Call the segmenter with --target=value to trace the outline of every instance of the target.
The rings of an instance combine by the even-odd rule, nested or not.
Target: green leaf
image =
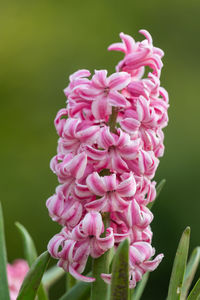
[[[50,257],[49,253],[46,251],[40,255],[35,261],[31,267],[24,280],[21,287],[17,300],[34,300],[36,296],[43,274],[48,264]]]
[[[22,237],[23,244],[24,248],[24,255],[29,265],[29,267],[31,267],[37,257],[37,253],[35,245],[32,238],[29,233],[23,225],[17,222],[15,224],[19,231]],[[47,295],[42,283],[41,283],[38,289],[38,294],[37,292],[38,298],[38,300],[44,300],[48,299]]]
[[[153,209],[152,208],[156,200],[159,196],[160,193],[164,186],[166,182],[166,179],[162,179],[158,184],[156,188],[156,197],[154,201],[149,203],[147,206],[149,209]]]
[[[50,287],[52,285],[58,280],[65,274],[67,273],[61,268],[57,266],[53,266],[53,267],[46,271],[43,277],[43,278],[42,282],[44,286],[46,289]]]
[[[20,233],[21,234],[24,248],[24,252],[25,258],[27,261],[29,265],[30,268],[31,266],[36,259],[37,257],[37,253],[33,240],[28,232],[25,227],[21,224],[17,222],[15,224]]]
[[[131,300],[140,300],[140,299],[142,295],[148,280],[150,273],[148,272],[144,274],[142,280],[138,283],[136,288],[131,298]]]
[[[200,277],[197,282],[189,295],[187,299],[188,300],[200,300]]]
[[[186,272],[185,273],[183,285],[181,294],[181,298],[186,299],[188,292],[194,277],[200,261],[200,247],[196,247],[193,251],[186,268]]]
[[[172,270],[168,292],[168,295],[167,300],[179,300],[181,296],[182,287],[184,276],[186,265],[188,255],[188,251],[190,239],[190,227],[187,227],[184,231],[180,240],[176,254]]]
[[[89,283],[82,282],[78,282],[73,288],[63,295],[59,300],[84,300],[88,298],[89,298],[90,294],[90,290],[91,284]],[[102,300],[104,300],[103,298]]]
[[[9,294],[8,284],[7,275],[7,268],[6,270],[7,264],[7,258],[5,241],[4,228],[3,214],[1,204],[0,202],[0,299],[8,300],[10,299]]]
[[[113,260],[112,273],[111,287],[110,300],[128,300],[129,296],[129,242],[126,238],[119,246],[117,250]]]

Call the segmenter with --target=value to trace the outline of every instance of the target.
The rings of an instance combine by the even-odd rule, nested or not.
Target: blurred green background
[[[171,1],[121,1],[115,0],[89,1],[25,1],[19,0],[15,1],[1,1],[0,20],[0,35],[1,45],[0,49],[1,139],[0,155],[1,159],[1,170],[0,191],[4,209],[8,255],[10,261],[23,255],[21,240],[14,225],[15,220],[26,226],[36,241],[39,252],[44,251],[48,241],[60,228],[49,219],[45,203],[46,199],[53,193],[58,181],[49,168],[49,161],[56,152],[57,138],[53,123],[56,112],[66,104],[63,90],[68,83],[68,76],[77,69],[86,68],[91,70],[107,68],[111,73],[122,54],[107,52],[107,46],[113,42],[119,41],[118,34],[122,31],[142,40],[137,31],[142,28],[149,30],[153,37],[155,45],[165,50],[165,55],[161,83],[168,91],[170,96],[169,125],[165,130],[166,135],[165,144],[166,148],[165,155],[162,159],[157,173],[156,181],[166,177],[167,183],[154,209],[155,216],[152,226],[154,233],[153,243],[158,253],[164,252],[165,258],[157,270],[152,274],[144,295],[142,299],[165,299],[169,278],[177,244],[182,231],[188,225],[192,227],[191,248],[200,244],[200,217],[199,175],[200,163],[199,151],[200,147],[199,131],[200,119],[199,115],[200,105],[199,93],[200,81],[200,1]],[[59,288],[58,296],[62,292]]]

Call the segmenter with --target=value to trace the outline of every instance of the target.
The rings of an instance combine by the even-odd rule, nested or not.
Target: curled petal
[[[77,155],[64,167],[70,172],[70,173],[74,178],[79,179],[83,176],[87,163],[87,155],[85,153],[81,153]]]
[[[97,240],[100,247],[105,251],[106,251],[114,246],[114,240],[113,229],[110,227],[106,229],[106,237],[98,237]]]
[[[107,70],[95,70],[95,74],[92,78],[92,82],[95,87],[104,89],[108,84],[107,81]]]
[[[104,281],[105,283],[110,284],[111,282],[111,276],[113,275],[109,274],[102,273],[101,276],[101,277]]]
[[[90,212],[88,213],[87,213],[82,222],[82,226],[83,232],[89,236],[92,236],[99,237],[103,231],[104,227],[102,220],[101,214],[97,212]]]
[[[116,91],[112,91],[108,94],[107,99],[110,105],[117,107],[126,107],[129,103],[123,95]]]
[[[97,172],[93,172],[93,174],[89,175],[86,180],[87,185],[90,191],[96,195],[103,196],[105,194],[106,190],[105,184],[104,183],[102,179],[98,174]]]
[[[108,82],[109,88],[116,91],[122,90],[124,88],[129,84],[131,80],[131,75],[126,72],[118,72],[116,73],[115,73],[110,76],[109,75]]]
[[[89,277],[82,275],[75,270],[72,266],[69,266],[69,271],[72,276],[78,280],[85,282],[94,282],[96,279],[92,277]]]
[[[121,183],[119,184],[117,188],[117,192],[118,192],[120,196],[127,197],[129,197],[134,196],[134,195],[136,191],[136,183],[132,172],[128,173],[126,173],[121,176],[122,180],[123,179]]]
[[[151,222],[153,218],[153,215],[150,210],[146,207],[142,205],[141,204],[141,208],[135,199],[134,201],[133,199],[131,206],[132,218],[132,226],[135,225],[142,228],[146,228]]]
[[[133,134],[137,132],[140,126],[140,121],[137,120],[132,118],[126,118],[122,120],[121,120],[120,124],[122,128],[122,129],[131,134]]]
[[[106,96],[100,96],[92,102],[92,108],[91,106],[92,112],[92,113],[95,119],[100,120],[105,120],[111,113],[111,106],[109,104]]]
[[[64,125],[65,127],[66,118],[68,114],[67,109],[60,109],[57,114],[55,119],[54,122],[55,127],[59,136],[62,136]]]

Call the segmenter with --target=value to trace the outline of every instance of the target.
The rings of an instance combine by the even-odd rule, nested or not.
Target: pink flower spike
[[[117,248],[124,239],[128,239],[130,244],[129,263],[130,288],[134,288],[145,273],[154,270],[163,258],[162,253],[153,259],[155,251],[151,244],[153,234],[150,225],[153,219],[153,215],[146,205],[156,199],[156,182],[152,181],[159,163],[159,158],[164,154],[164,137],[163,128],[168,124],[168,94],[160,85],[163,51],[153,45],[153,41],[149,32],[145,30],[138,31],[144,36],[143,40],[137,42],[129,35],[120,32],[121,42],[110,45],[108,50],[122,51],[124,58],[117,64],[115,73],[108,75],[107,70],[96,70],[92,76],[88,70],[82,69],[69,76],[69,83],[64,92],[67,98],[65,107],[57,113],[54,123],[59,137],[57,151],[50,164],[51,169],[57,176],[59,183],[55,193],[46,202],[50,217],[62,226],[62,230],[51,239],[48,245],[48,250],[52,257],[58,260],[57,265],[80,281],[93,282],[96,278],[84,276],[83,273],[89,256],[95,259],[101,256],[112,247]],[[110,283],[112,274],[102,274],[103,281]],[[109,228],[104,228],[103,217],[108,216]]]

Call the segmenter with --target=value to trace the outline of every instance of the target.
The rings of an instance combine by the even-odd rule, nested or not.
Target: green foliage
[[[37,252],[32,238],[26,229],[23,225],[17,222],[15,224],[21,235],[23,243],[24,253],[25,258],[27,261],[30,268],[31,266],[36,259],[37,257]]]
[[[117,250],[113,260],[112,271],[111,292],[110,296],[110,300],[128,300],[129,298],[129,242],[126,238],[119,246]]]
[[[85,300],[89,297],[90,293],[91,283],[79,282],[71,288],[67,293],[62,296],[59,300],[70,300],[74,299],[79,300]],[[102,300],[104,299],[103,297]]]
[[[36,296],[37,292],[38,289],[41,282],[42,277],[47,266],[49,261],[50,257],[49,253],[46,251],[39,256],[32,265],[24,280],[19,293],[17,300],[34,300]],[[42,300],[49,299],[44,296]]]
[[[184,276],[186,265],[188,254],[189,245],[190,237],[190,229],[188,226],[184,231],[180,240],[176,254],[172,270],[168,292],[168,295],[167,300],[177,300],[181,299],[181,294],[184,277]]]
[[[37,257],[37,253],[36,248],[34,244],[33,240],[29,233],[23,225],[17,222],[15,224],[19,231],[21,235],[23,243],[24,249],[24,255],[29,265],[29,267],[31,267]],[[42,300],[47,299],[47,295],[42,283],[41,283],[38,289],[37,296],[38,294],[38,300]]]
[[[65,274],[66,274],[62,268],[55,266],[52,267],[46,271],[43,277],[43,278],[42,282],[45,288],[46,289],[47,289],[63,276]]]
[[[2,208],[0,202],[0,299],[8,300],[10,299],[9,294],[8,284],[7,277],[6,264],[7,266],[7,258],[5,241],[4,230],[4,224]]]
[[[149,273],[147,272],[148,273],[144,274],[142,280],[138,283],[136,288],[133,293],[131,297],[131,300],[140,300],[146,285],[149,277]]]
[[[194,277],[197,269],[199,265],[200,259],[200,247],[196,247],[193,251],[190,258],[186,268],[185,276],[184,277],[184,281],[182,289],[182,293],[181,294],[183,299],[185,299],[188,293],[188,291],[190,287]]]
[[[200,279],[199,279],[192,290],[188,298],[186,299],[189,300],[200,300]]]

